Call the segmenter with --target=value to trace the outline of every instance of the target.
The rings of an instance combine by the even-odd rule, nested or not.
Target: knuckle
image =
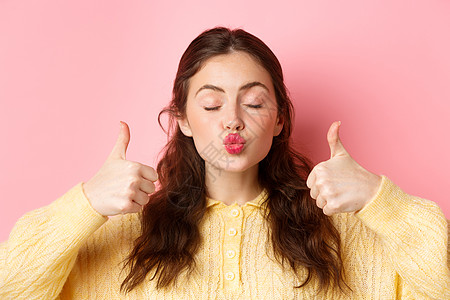
[[[333,179],[328,176],[322,176],[317,179],[316,184],[322,190],[332,191],[331,190],[334,185],[333,180]]]
[[[322,187],[326,186],[327,181],[325,177],[323,176],[318,176],[316,179],[315,185],[318,187],[322,188]]]
[[[141,167],[139,163],[130,161],[128,163],[128,170],[129,170],[134,173],[140,172],[139,171]]]
[[[130,184],[134,184],[132,185],[135,186],[139,184],[141,179],[140,178],[138,175],[133,175],[130,180]]]
[[[322,209],[324,207],[324,203],[320,201],[316,201],[316,205],[317,207]]]
[[[331,216],[335,213],[331,210],[324,209],[323,211],[325,215],[330,216]]]
[[[339,210],[341,205],[336,201],[329,201],[331,202],[327,202],[328,211],[329,210],[333,211],[337,211]]]
[[[133,175],[129,177],[128,184],[127,186],[129,190],[135,190],[139,188],[140,182],[141,180],[139,176],[137,175]]]
[[[327,201],[325,199],[321,197],[319,197],[317,203],[318,207],[322,208],[327,205]]]
[[[323,185],[321,189],[321,194],[327,199],[329,199],[333,197],[334,196],[334,192],[332,188],[331,189],[330,185],[324,184]]]
[[[132,189],[129,189],[126,194],[126,198],[129,199],[133,199],[136,195],[136,191]]]
[[[119,212],[123,214],[129,212],[131,205],[131,203],[129,202],[122,202],[119,206]]]
[[[326,172],[327,168],[325,164],[325,162],[322,162],[317,165],[316,165],[314,169],[315,169],[316,173],[321,174]]]

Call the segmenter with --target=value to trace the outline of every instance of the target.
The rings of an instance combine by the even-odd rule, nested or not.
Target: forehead
[[[231,91],[238,88],[247,83],[256,81],[262,83],[268,87],[272,95],[273,93],[273,89],[272,78],[266,69],[254,58],[248,53],[240,51],[236,51],[228,54],[218,55],[211,58],[205,61],[200,69],[195,75],[191,77],[189,87],[189,95],[199,88],[201,86],[205,84],[211,84],[219,86],[226,90]]]

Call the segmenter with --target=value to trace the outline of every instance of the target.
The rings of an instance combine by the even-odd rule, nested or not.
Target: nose
[[[224,129],[228,131],[239,131],[243,129],[244,129],[244,123],[236,111],[236,108],[230,110],[230,111],[225,117],[223,121]]]
[[[227,124],[226,125],[226,129],[229,131],[239,131],[243,129],[243,124],[236,119],[234,120],[233,120]]]

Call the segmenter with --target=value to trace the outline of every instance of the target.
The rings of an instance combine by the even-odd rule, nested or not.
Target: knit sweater
[[[132,248],[133,242],[140,234],[139,214],[120,215],[108,218],[99,214],[91,207],[80,182],[51,204],[26,214],[17,221],[8,240],[0,245],[0,299],[431,299],[450,299],[449,282],[447,222],[441,210],[434,202],[408,195],[383,175],[381,185],[377,193],[364,208],[356,213],[344,213],[333,215],[331,220],[340,233],[346,281],[353,291],[345,296],[336,288],[328,288],[317,294],[318,283],[315,279],[303,288],[293,288],[301,282],[287,266],[283,266],[274,259],[272,245],[267,236],[268,228],[262,213],[262,204],[269,194],[265,190],[256,198],[242,206],[234,204],[228,206],[221,202],[207,198],[208,210],[200,225],[202,243],[195,257],[197,265],[192,274],[182,273],[176,285],[166,289],[156,290],[154,281],[147,280],[128,294],[120,293],[119,288],[128,271],[121,272],[124,259]],[[306,271],[299,269],[300,278],[305,278]]]

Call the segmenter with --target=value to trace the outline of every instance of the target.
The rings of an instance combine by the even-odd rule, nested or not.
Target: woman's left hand
[[[311,189],[310,193],[312,198],[316,200],[316,205],[323,209],[324,214],[331,215],[338,213],[359,211],[375,196],[381,183],[381,176],[375,174],[368,171],[359,165],[347,152],[339,138],[339,132],[340,122],[334,122],[330,127],[327,137],[331,153],[331,158],[316,165],[308,177],[307,182],[307,186]]]

